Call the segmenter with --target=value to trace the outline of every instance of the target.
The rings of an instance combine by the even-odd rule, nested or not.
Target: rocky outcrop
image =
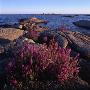
[[[34,29],[35,28],[39,28],[38,24],[44,23],[42,24],[47,24],[47,21],[36,18],[31,18],[27,20],[25,19],[20,19],[19,22],[20,26],[19,24],[19,28],[25,30],[29,28]],[[40,26],[40,28],[41,28],[41,27]]]
[[[66,30],[68,31],[58,31],[54,32],[56,31],[52,31],[48,32],[50,31],[43,32],[40,36],[39,40],[44,42],[44,37],[48,37],[50,40],[54,35],[55,40],[59,43],[60,46],[66,48],[64,47],[70,46],[72,49],[73,50],[79,53],[80,53],[81,56],[86,58],[89,59],[90,59],[90,37],[80,33],[81,32],[77,32]],[[46,41],[49,42],[49,40]]]
[[[33,17],[29,19],[20,19],[19,22],[21,25],[28,23],[38,23],[36,24],[40,23],[44,23],[47,24],[47,22],[48,21],[39,19],[37,18]]]
[[[3,39],[7,39],[11,41],[12,41],[18,38],[23,35],[23,30],[12,28],[0,28],[0,40],[2,38]]]
[[[88,61],[84,59],[80,59],[80,68],[81,66],[80,70],[79,75],[83,80],[87,81],[90,86],[90,61]]]
[[[60,34],[59,33],[55,33],[55,31],[44,31],[46,32],[42,32],[39,37],[40,38],[38,38],[40,42],[44,42],[48,44],[53,37],[54,37],[54,39],[58,42],[59,46],[63,47],[61,48],[66,48],[68,44],[68,43],[67,39]],[[47,40],[44,39],[47,38]]]
[[[4,52],[4,47],[0,45],[0,53]]]
[[[3,53],[5,51],[3,50],[7,48],[7,44],[8,45],[12,42],[18,38],[23,35],[23,30],[21,31],[20,29],[10,28],[0,28],[0,53]]]
[[[34,40],[26,38],[27,37],[21,37],[17,39],[16,38],[15,43],[17,47],[22,47],[23,46],[25,42],[32,44],[36,43],[34,41]]]
[[[73,22],[73,24],[79,27],[86,28],[86,29],[90,29],[90,21],[86,20],[81,20],[79,21]]]
[[[86,58],[90,59],[90,37],[82,34],[80,32],[66,31],[64,33],[68,39],[69,41],[69,45],[70,43],[71,48],[78,52],[79,52],[82,57],[86,57]]]

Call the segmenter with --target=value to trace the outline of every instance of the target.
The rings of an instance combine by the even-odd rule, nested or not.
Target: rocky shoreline
[[[16,44],[17,45],[20,47],[22,46],[24,42],[35,43],[39,42],[42,43],[46,43],[48,44],[50,40],[54,37],[55,39],[62,48],[70,47],[72,50],[72,55],[74,56],[75,53],[79,53],[80,55],[80,61],[81,59],[80,66],[81,64],[80,78],[86,81],[89,85],[90,87],[90,64],[89,66],[90,62],[90,37],[79,32],[75,31],[66,30],[62,29],[56,30],[50,30],[49,28],[40,26],[37,24],[43,23],[47,23],[46,21],[35,18],[32,18],[28,20],[22,20],[21,19],[20,24],[18,28],[20,29],[12,28],[0,28],[0,75],[4,72],[1,72],[5,70],[3,69],[4,65],[9,61],[4,60],[7,58],[9,58],[9,54],[11,57],[12,51]],[[38,35],[34,34],[34,35],[31,34],[36,32],[31,32],[31,30],[36,30],[38,33]],[[83,58],[85,59],[82,59]]]
[[[88,20],[78,20],[80,21],[73,22],[73,24],[79,27],[87,29],[90,29],[90,21]]]

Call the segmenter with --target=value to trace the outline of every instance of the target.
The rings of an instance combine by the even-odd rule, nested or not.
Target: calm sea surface
[[[70,30],[82,32],[83,33],[90,34],[90,29],[86,29],[80,28],[74,25],[73,22],[80,20],[90,20],[90,15],[64,15],[56,14],[58,15],[54,14],[51,15],[47,14],[48,15],[41,14],[0,14],[0,25],[7,24],[13,24],[17,23],[18,24],[19,19],[26,18],[26,19],[32,17],[40,18],[41,19],[48,20],[49,21],[47,25],[45,26],[49,26],[47,27],[54,29],[60,27],[60,26],[64,26],[70,29]],[[71,16],[73,17],[70,17]]]

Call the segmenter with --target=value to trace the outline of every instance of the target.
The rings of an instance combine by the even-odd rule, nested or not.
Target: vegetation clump
[[[78,63],[78,56],[74,57],[74,58],[70,56],[71,49],[65,48],[65,49],[60,47],[57,42],[53,39],[50,42],[49,46],[48,46],[45,44],[38,44],[40,45],[35,44],[31,44],[25,43],[23,47],[22,48],[18,48],[18,46],[15,52],[14,50],[14,56],[16,57],[10,58],[10,62],[8,64],[6,69],[7,71],[7,82],[8,86],[16,88],[23,89],[33,87],[35,87],[31,85],[36,82],[55,81],[57,81],[61,84],[59,85],[64,85],[70,83],[68,82],[73,81],[77,79],[79,70]],[[31,83],[32,82],[34,83]]]

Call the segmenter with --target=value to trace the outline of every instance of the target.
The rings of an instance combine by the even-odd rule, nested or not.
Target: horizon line
[[[90,14],[90,13],[0,13],[1,14]]]

